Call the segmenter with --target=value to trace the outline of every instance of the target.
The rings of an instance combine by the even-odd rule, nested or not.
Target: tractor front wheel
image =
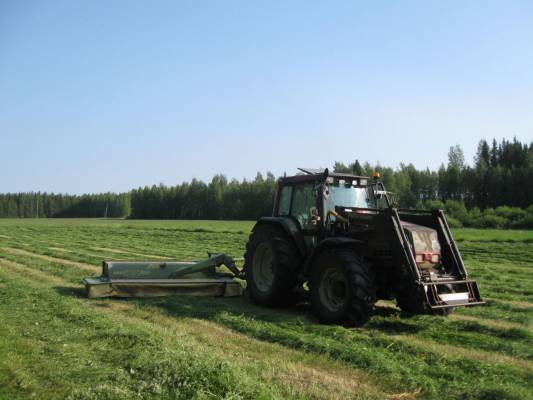
[[[374,282],[374,276],[368,264],[360,257],[347,250],[328,250],[318,256],[313,265],[310,285],[312,305],[316,314],[325,323],[335,323],[350,321],[358,325],[364,324],[370,317],[376,298]]]

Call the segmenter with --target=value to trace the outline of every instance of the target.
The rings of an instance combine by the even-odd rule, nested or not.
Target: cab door
[[[317,195],[314,183],[306,183],[304,184],[297,184],[292,187],[292,199],[290,209],[290,216],[294,218],[298,223],[304,236],[304,240],[307,248],[310,249],[316,245],[317,227],[316,221],[313,220],[313,215],[312,211],[317,209]]]

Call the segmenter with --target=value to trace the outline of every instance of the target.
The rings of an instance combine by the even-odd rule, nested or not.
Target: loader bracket
[[[430,309],[440,309],[461,306],[471,306],[485,304],[485,302],[481,298],[476,281],[469,279],[463,280],[449,280],[425,282],[421,282],[424,292],[427,304]],[[439,292],[439,286],[453,287],[453,292]]]

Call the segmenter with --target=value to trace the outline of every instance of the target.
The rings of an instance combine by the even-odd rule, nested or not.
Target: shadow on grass
[[[87,297],[86,291],[85,288],[79,287],[80,288],[66,287],[54,287],[54,291],[55,289],[60,295],[65,296],[80,298],[84,298]]]
[[[302,302],[289,307],[275,308],[267,308],[254,304],[247,295],[237,298],[177,297],[170,297],[155,299],[131,299],[140,306],[155,307],[161,308],[169,317],[202,319],[213,322],[219,323],[236,330],[244,333],[246,329],[234,321],[252,321],[252,323],[270,323],[287,326],[294,325],[299,327],[308,326],[302,330],[310,329],[323,331],[334,329],[361,330],[367,328],[387,334],[394,334],[415,333],[426,328],[401,321],[409,318],[413,315],[403,313],[399,310],[389,307],[376,306],[371,320],[362,328],[355,327],[351,324],[321,324],[317,317],[315,317],[309,302]]]
[[[385,317],[401,315],[402,316],[408,317],[410,315],[401,312],[399,309],[396,309],[391,307],[376,305],[374,309],[373,315],[377,315]]]
[[[344,329],[366,329],[355,327],[351,324],[324,325],[314,316],[310,302],[303,302],[287,307],[269,308],[257,305],[245,293],[242,297],[227,298],[221,297],[171,296],[151,298],[113,298],[112,301],[133,303],[142,308],[157,308],[164,312],[168,317],[177,318],[192,318],[215,322],[244,333],[247,330],[234,321],[252,321],[252,323],[265,323],[270,324],[307,326],[314,330],[327,330],[333,328]],[[397,309],[391,307],[376,305],[371,319],[364,327],[389,334],[415,333],[422,329],[412,324],[402,322],[402,319],[409,319],[412,315],[404,313]],[[56,292],[64,296],[70,296],[78,298],[86,298],[85,288],[55,287]]]
[[[232,298],[214,297],[175,296],[171,297],[146,299],[130,299],[140,306],[159,307],[168,315],[174,317],[196,318],[212,321],[216,321],[220,320],[221,315],[232,316],[266,322],[274,322],[278,323],[287,322],[293,322],[297,320],[301,323],[318,323],[318,321],[313,315],[309,303],[301,303],[289,307],[269,308],[260,306],[252,302],[248,296],[244,295],[245,296]]]

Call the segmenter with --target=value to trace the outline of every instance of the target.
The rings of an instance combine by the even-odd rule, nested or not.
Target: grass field
[[[458,310],[448,318],[429,316],[404,317],[392,302],[379,302],[374,316],[364,328],[351,329],[317,324],[306,305],[280,310],[263,309],[251,304],[248,298],[204,298],[176,297],[130,300],[89,300],[84,298],[80,278],[99,274],[101,260],[105,258],[126,259],[164,258],[193,259],[204,258],[207,251],[222,251],[241,258],[252,222],[81,220],[0,220],[0,398],[139,399],[143,398],[254,399],[288,398],[389,399],[533,399],[533,232],[518,231],[456,230],[455,234],[471,276],[478,280],[482,294],[488,301],[488,306]]]

